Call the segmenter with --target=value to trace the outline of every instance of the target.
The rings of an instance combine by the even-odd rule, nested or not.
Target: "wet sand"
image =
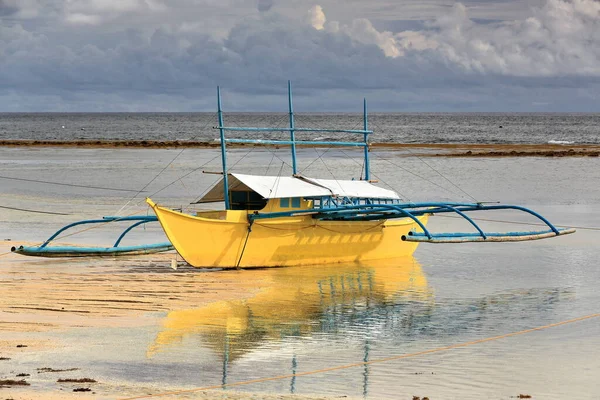
[[[74,364],[70,372],[42,360],[36,370],[26,370],[18,363],[22,357],[35,355],[44,360],[44,351],[62,349],[69,353],[74,345],[59,334],[80,328],[101,328],[130,327],[158,324],[164,312],[207,304],[219,300],[231,300],[245,298],[260,289],[262,283],[257,279],[240,279],[237,271],[199,273],[191,267],[181,265],[175,270],[171,268],[171,260],[175,259],[175,253],[163,253],[133,258],[89,259],[51,259],[27,257],[16,254],[3,254],[0,258],[0,283],[2,290],[0,301],[0,367],[8,368],[11,372],[0,377],[9,383],[0,388],[0,399],[122,398],[173,391],[179,388],[153,387],[143,383],[126,386],[109,382],[57,382],[58,379],[97,380],[92,371]],[[300,396],[248,393],[218,390],[198,392],[159,398],[226,399],[230,400],[251,398],[264,400],[287,399],[326,399],[319,396]],[[13,246],[32,245],[24,242],[0,241],[0,249],[5,251]],[[77,392],[73,389],[91,389]],[[18,383],[23,380],[30,385]]]
[[[447,157],[579,157],[585,156],[594,157],[600,156],[600,145],[594,144],[474,144],[452,143],[435,144],[419,143],[372,143],[371,147],[375,149],[387,150],[406,151],[408,156]],[[32,140],[0,140],[0,146],[11,147],[50,147],[83,148],[140,148],[157,149],[180,148],[219,148],[219,142],[185,141],[153,141],[149,140],[131,141],[107,141],[103,140],[83,141],[54,141]],[[228,144],[228,147],[263,147],[260,145]],[[317,146],[297,146],[301,147],[319,147]]]
[[[150,318],[137,320],[133,317],[187,307],[191,304],[201,305],[220,300],[232,300],[246,297],[256,291],[260,284],[254,280],[239,280],[237,271],[197,273],[178,258],[180,266],[175,271],[171,267],[171,261],[177,258],[174,252],[132,257],[98,258],[51,258],[29,257],[16,254],[7,254],[0,258],[0,282],[4,293],[0,298],[0,332],[8,333],[40,332],[78,327],[122,327],[155,322]],[[13,354],[13,341],[0,340],[0,355]],[[7,241],[0,241],[0,248],[7,251],[11,246],[29,245],[33,243]]]

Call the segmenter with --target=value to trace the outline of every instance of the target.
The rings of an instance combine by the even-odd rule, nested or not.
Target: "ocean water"
[[[67,346],[22,358],[20,367],[38,367],[52,360],[54,366],[78,366],[99,381],[122,384],[148,383],[160,390],[187,389],[304,372],[425,351],[509,333],[600,312],[600,230],[600,160],[596,158],[428,158],[426,165],[418,158],[392,151],[373,154],[373,170],[382,184],[394,188],[407,199],[499,201],[530,206],[558,225],[582,227],[576,234],[548,240],[517,243],[435,245],[421,244],[413,257],[366,264],[236,271],[202,271],[183,266],[173,272],[166,261],[152,264],[165,278],[193,274],[199,283],[223,278],[262,281],[259,291],[240,299],[199,306],[194,304],[159,314],[157,323],[137,328],[83,328],[53,334]],[[434,399],[509,399],[524,393],[536,399],[600,399],[600,319],[596,318],[486,343],[363,366],[236,387],[243,391],[309,394],[374,399],[407,399],[418,396]],[[142,199],[149,195],[162,204],[186,208],[219,178],[200,171],[220,168],[217,149],[162,150],[122,149],[0,148],[0,176],[99,186],[113,189],[144,190],[141,194],[0,179],[0,206],[45,211],[57,211],[68,215],[45,215],[0,208],[0,223],[3,235],[14,240],[41,241],[63,224],[91,216],[149,212]],[[360,152],[306,149],[299,151],[300,166],[311,176],[349,178],[360,174]],[[286,151],[232,149],[229,156],[235,172],[289,174]],[[471,228],[460,220],[441,216],[430,219],[429,227],[434,230],[462,230]],[[534,222],[531,218],[512,211],[475,216],[503,221]],[[109,242],[115,236],[104,230],[86,232],[76,240],[86,243]],[[139,242],[164,240],[160,229],[149,227],[130,238]],[[90,262],[51,260],[38,265],[42,268],[80,267],[84,272]],[[523,230],[522,226],[486,220],[480,223],[488,230]],[[117,269],[103,267],[120,275],[145,266],[131,259]]]
[[[369,126],[375,133],[371,138],[372,142],[393,143],[574,143],[580,144],[600,143],[600,114],[564,114],[550,113],[546,114],[466,113],[372,113],[369,117]],[[212,141],[218,138],[218,131],[212,128],[217,124],[216,113],[36,113],[32,114],[18,113],[0,113],[0,140],[56,140],[69,141],[92,140],[110,140],[114,141],[143,140],[154,141],[175,140]],[[362,114],[314,114],[296,113],[296,127],[328,129],[363,129]],[[287,113],[266,114],[260,113],[225,113],[225,126],[287,127],[289,123]],[[276,138],[282,135],[275,133],[253,134],[254,138]],[[248,137],[245,133],[236,133],[235,137]],[[321,135],[321,139],[331,138],[326,135]]]

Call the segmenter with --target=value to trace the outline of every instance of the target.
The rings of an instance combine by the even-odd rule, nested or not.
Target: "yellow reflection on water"
[[[339,308],[362,306],[374,307],[403,302],[433,302],[432,295],[428,289],[426,277],[417,261],[412,256],[397,259],[377,261],[361,264],[357,263],[319,266],[305,266],[243,271],[239,279],[259,278],[262,284],[260,290],[252,297],[242,300],[219,301],[198,308],[170,311],[162,323],[162,330],[150,346],[147,353],[149,357],[181,342],[184,337],[200,336],[206,344],[218,354],[223,352],[225,339],[231,361],[267,341],[278,340],[287,335],[306,336],[321,330],[320,322],[326,313]]]

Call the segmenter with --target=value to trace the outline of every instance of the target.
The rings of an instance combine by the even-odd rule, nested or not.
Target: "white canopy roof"
[[[314,184],[327,188],[333,195],[338,196],[355,198],[359,197],[364,198],[391,199],[401,199],[396,192],[378,187],[364,180],[333,180],[302,177],[302,179]]]
[[[291,177],[261,176],[232,173],[229,177],[229,185],[230,191],[252,191],[256,192],[266,199],[277,198],[308,197],[333,196],[339,197],[393,199],[401,198],[393,191],[380,188],[366,181],[316,179],[305,177]],[[204,196],[197,202],[201,203],[223,201],[224,189],[224,183],[222,179]]]

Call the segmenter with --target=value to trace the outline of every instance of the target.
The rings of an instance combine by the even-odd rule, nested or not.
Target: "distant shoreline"
[[[529,156],[538,157],[600,157],[600,144],[519,144],[515,143],[495,144],[440,143],[373,143],[370,148],[385,150],[406,151],[408,156],[433,157],[525,157]],[[128,140],[124,141],[94,140],[68,141],[40,140],[0,140],[0,147],[46,147],[79,148],[134,148],[157,149],[180,148],[216,148],[220,146],[219,142],[193,141],[176,141]],[[262,147],[262,145],[229,144],[228,147],[236,148],[245,147]]]

